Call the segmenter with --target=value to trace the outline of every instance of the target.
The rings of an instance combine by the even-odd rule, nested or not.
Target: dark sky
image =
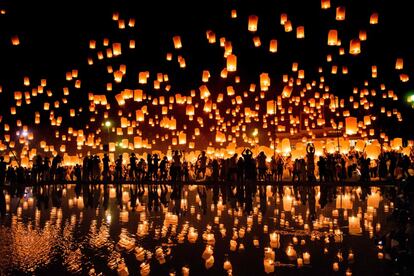
[[[78,101],[80,106],[87,107],[87,91],[104,91],[108,76],[102,73],[104,66],[99,69],[88,67],[86,60],[92,54],[88,47],[89,39],[95,39],[100,43],[105,36],[112,41],[126,41],[131,38],[136,38],[137,48],[136,52],[128,52],[126,48],[116,64],[128,64],[128,76],[123,85],[124,89],[135,85],[138,71],[168,72],[172,77],[175,90],[184,93],[199,86],[202,69],[209,69],[214,74],[219,74],[225,63],[222,54],[222,48],[212,47],[206,43],[205,32],[210,29],[217,33],[217,38],[224,36],[233,41],[233,51],[238,57],[238,74],[247,82],[258,82],[258,76],[262,71],[277,76],[289,71],[293,62],[299,62],[309,79],[318,78],[317,67],[331,68],[326,62],[326,54],[331,53],[338,65],[347,65],[351,73],[345,77],[339,75],[327,77],[327,81],[338,96],[347,97],[352,94],[352,86],[361,87],[364,79],[369,79],[372,64],[378,66],[378,78],[369,83],[386,83],[388,89],[394,90],[400,98],[396,106],[404,116],[405,123],[395,128],[405,135],[413,131],[403,125],[412,125],[412,111],[404,102],[404,95],[413,89],[412,67],[414,63],[414,56],[411,38],[412,15],[407,1],[374,1],[370,0],[344,1],[331,0],[331,9],[321,10],[319,1],[240,1],[230,0],[216,1],[99,1],[95,0],[51,1],[39,0],[35,1],[8,0],[0,2],[0,9],[6,9],[6,14],[0,16],[0,84],[3,88],[0,100],[3,106],[10,105],[13,91],[24,90],[23,77],[27,75],[36,83],[42,78],[48,78],[48,86],[58,91],[65,85],[65,72],[78,68],[82,81],[81,93],[69,96],[69,101]],[[357,37],[360,29],[367,29],[368,41],[363,44],[361,54],[355,57],[348,54],[339,57],[336,47],[329,47],[326,43],[328,29],[338,29],[346,51],[349,46],[349,39]],[[173,50],[172,39],[173,35],[181,35],[184,47],[183,54],[188,62],[186,71],[175,69],[165,61],[165,53]],[[286,34],[279,22],[281,13],[287,13],[295,26],[305,25],[306,40],[298,41],[294,33]],[[259,29],[257,33],[261,38],[264,46],[260,49],[253,48],[251,41],[253,35],[247,31],[247,17],[252,14],[259,15]],[[111,18],[114,11],[120,11],[121,18],[135,17],[137,28],[119,31],[116,24]],[[404,71],[412,77],[408,83],[400,83],[399,72],[394,69],[396,57],[404,57]],[[271,38],[277,38],[279,42],[278,54],[269,57],[268,43]],[[341,5],[346,7],[346,21],[335,21],[335,8]],[[379,13],[379,25],[369,25],[369,15],[375,11]],[[20,39],[20,46],[12,47],[10,37],[17,34]],[[26,107],[28,115],[42,103],[33,99],[33,105]],[[230,20],[231,9],[237,9],[239,20]],[[218,81],[212,85],[220,87],[226,84]],[[9,107],[1,114],[7,119]],[[54,95],[53,100],[59,100],[59,95]],[[76,125],[85,123],[81,119]]]

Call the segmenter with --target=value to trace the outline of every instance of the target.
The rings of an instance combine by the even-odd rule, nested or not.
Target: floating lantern
[[[258,17],[255,15],[250,15],[248,19],[248,31],[252,32],[256,32],[257,30],[258,21]]]
[[[270,41],[269,50],[271,53],[276,53],[277,51],[277,41],[276,39],[273,39]]]
[[[337,30],[330,30],[328,33],[328,45],[331,46],[336,46],[338,42],[338,34]]]
[[[357,55],[357,54],[361,53],[361,51],[360,40],[358,39],[352,39],[350,42],[350,48],[349,53],[353,55]]]
[[[339,6],[338,8],[337,6],[336,13],[336,19],[337,21],[341,21],[345,20],[345,18],[346,10],[344,6]]]
[[[227,57],[227,71],[230,72],[235,72],[237,69],[237,57],[234,55],[232,54]]]
[[[345,118],[346,134],[351,135],[353,135],[357,133],[358,131],[358,127],[357,118],[355,117],[347,117]]]
[[[179,36],[174,36],[173,39],[174,48],[176,49],[180,49],[182,48],[181,37]]]

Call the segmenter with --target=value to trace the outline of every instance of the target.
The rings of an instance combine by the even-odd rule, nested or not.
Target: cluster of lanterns
[[[142,274],[147,275],[155,264],[162,265],[176,258],[171,258],[185,243],[185,247],[200,247],[199,256],[206,271],[220,264],[230,276],[234,265],[231,258],[224,258],[214,252],[221,249],[230,256],[235,256],[241,252],[251,250],[263,250],[263,270],[267,273],[272,273],[280,267],[288,264],[294,268],[309,268],[313,263],[313,256],[325,258],[331,263],[333,271],[351,268],[355,255],[364,254],[359,248],[347,249],[341,245],[346,235],[348,240],[360,235],[373,239],[375,233],[381,232],[381,224],[386,214],[392,212],[393,202],[383,197],[379,188],[375,187],[369,188],[368,196],[363,200],[362,189],[358,187],[337,187],[337,199],[323,208],[319,204],[321,189],[315,186],[315,194],[311,194],[315,201],[314,211],[293,194],[293,187],[284,185],[282,193],[274,193],[271,186],[264,187],[264,201],[259,200],[261,191],[253,195],[252,211],[246,216],[241,205],[234,208],[219,195],[217,204],[211,204],[209,214],[202,216],[202,211],[196,206],[203,204],[194,186],[183,187],[183,197],[178,201],[171,201],[168,206],[160,205],[160,211],[155,214],[149,211],[145,202],[149,192],[145,186],[142,198],[134,198],[136,204],[131,204],[130,187],[125,186],[118,192],[114,186],[96,188],[99,196],[96,200],[103,201],[104,189],[109,189],[109,203],[112,207],[107,210],[96,209],[95,217],[91,217],[88,234],[88,245],[96,249],[103,248],[131,255],[138,261]],[[19,230],[16,234],[19,238],[14,240],[13,247],[18,257],[25,258],[25,252],[41,251],[48,252],[57,244],[49,237],[56,237],[62,224],[67,224],[68,229],[67,234],[74,234],[79,220],[86,220],[83,216],[86,207],[85,196],[76,196],[73,184],[62,190],[62,202],[67,209],[63,209],[54,207],[47,211],[39,209],[32,213],[38,199],[28,195],[21,201],[12,201],[9,194],[5,195],[6,211],[13,209],[13,227]],[[122,258],[111,253],[112,257],[117,259],[113,266],[109,260],[108,265],[119,272],[128,273],[128,268]],[[47,241],[38,248],[28,250],[34,241],[26,238],[35,228],[39,239]],[[25,216],[34,216],[33,225],[27,226],[17,223]],[[139,220],[136,232],[131,233],[126,226],[131,221]],[[178,207],[184,212],[180,216],[171,211]],[[182,267],[184,274],[190,272],[191,265]],[[378,248],[378,259],[384,258],[382,248]],[[267,212],[262,213],[260,204],[266,204]],[[112,229],[110,225],[121,226],[120,231]],[[116,199],[117,193],[121,193],[121,203]],[[26,258],[27,267],[31,267],[30,258]],[[119,223],[112,221],[115,216],[119,218]],[[49,221],[43,228],[42,219]],[[123,205],[118,210],[111,205]],[[73,242],[71,238],[61,242]],[[315,212],[312,220],[310,212]],[[76,252],[66,252],[71,255]]]
[[[249,79],[242,79],[239,74],[243,53],[239,50],[242,46],[210,29],[206,31],[206,42],[212,47],[220,47],[224,58],[219,75],[210,70],[202,70],[200,84],[187,91],[177,91],[174,87],[174,74],[170,72],[153,72],[141,69],[134,77],[134,64],[126,62],[120,64],[119,59],[137,50],[134,36],[135,18],[126,18],[118,12],[113,13],[112,19],[123,36],[118,40],[107,37],[100,41],[90,39],[89,44],[88,68],[104,68],[111,81],[102,84],[106,91],[90,91],[81,80],[82,70],[74,69],[65,73],[65,83],[57,89],[48,86],[47,79],[34,80],[29,76],[23,77],[23,86],[12,92],[14,105],[10,106],[10,116],[0,116],[5,132],[4,140],[0,140],[0,151],[6,151],[6,144],[15,149],[16,131],[36,125],[46,126],[53,136],[29,132],[31,144],[20,142],[23,146],[19,154],[28,164],[35,154],[50,152],[54,155],[62,152],[69,163],[74,163],[88,151],[103,153],[105,143],[113,155],[119,147],[122,151],[142,149],[167,151],[176,148],[212,152],[217,156],[230,156],[238,149],[247,146],[265,149],[269,156],[275,151],[300,157],[304,155],[302,143],[322,141],[322,147],[328,151],[338,150],[329,140],[332,130],[342,137],[341,151],[346,152],[350,147],[346,145],[354,136],[365,145],[364,150],[371,156],[378,156],[378,145],[373,139],[388,141],[387,135],[378,128],[382,118],[392,118],[399,122],[403,120],[401,112],[389,102],[399,100],[398,94],[384,82],[377,84],[369,79],[376,79],[380,69],[375,65],[370,65],[371,73],[362,84],[355,84],[350,96],[341,98],[335,95],[335,85],[329,85],[334,76],[341,73],[345,76],[352,73],[352,66],[343,62],[339,57],[348,54],[352,56],[363,54],[362,50],[372,28],[378,28],[379,16],[374,10],[367,20],[371,27],[359,30],[359,36],[344,42],[346,29],[340,27],[327,30],[327,48],[326,61],[322,61],[316,72],[305,73],[305,65],[300,60],[293,62],[290,70],[281,75],[261,71]],[[238,17],[237,9],[233,9],[229,20],[247,20],[247,32],[252,35],[255,48],[263,47],[262,42],[268,39],[259,35],[263,23],[259,15],[252,14],[244,18]],[[165,54],[167,62],[177,61],[180,69],[186,69],[185,46],[186,37],[177,34],[172,36],[172,44]],[[297,25],[287,13],[280,13],[280,22],[286,35],[296,28],[296,40],[306,39],[304,25]],[[25,111],[25,105],[42,102],[29,121],[24,122],[20,117]],[[409,75],[404,70],[404,59],[398,56],[395,65],[402,83],[409,81]],[[269,39],[269,55],[279,54],[278,45],[284,43],[283,37]],[[335,21],[348,20],[347,6],[336,6]],[[86,109],[68,98],[77,97],[87,97],[89,105]],[[330,1],[321,0],[322,11],[333,8]],[[75,122],[81,117],[89,117],[88,122],[80,128]],[[392,145],[385,144],[384,147],[403,149],[400,140]],[[12,36],[12,46],[20,45],[19,36]],[[113,122],[107,130],[113,135],[106,135],[105,123],[108,119]],[[133,88],[125,79],[135,79]],[[59,98],[53,102],[49,98],[53,96]],[[66,152],[77,153],[76,157]]]

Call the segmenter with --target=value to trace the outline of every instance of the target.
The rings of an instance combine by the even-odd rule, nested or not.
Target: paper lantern
[[[290,20],[287,20],[284,25],[284,28],[285,32],[290,32],[294,29],[293,28],[292,24]]]
[[[112,46],[113,55],[116,56],[118,56],[122,54],[122,52],[121,43],[113,43]]]
[[[402,58],[397,58],[396,62],[395,69],[400,70],[404,69],[403,68],[404,63]]]
[[[269,86],[270,86],[270,78],[268,74],[269,73],[264,73],[260,74],[260,81],[261,91],[267,91]]]
[[[187,137],[185,132],[180,132],[179,135],[179,144],[182,145],[186,144],[187,142],[186,136]]]
[[[274,115],[276,111],[276,101],[272,100],[268,100],[270,101],[267,101],[267,114],[270,115]]]
[[[304,26],[298,26],[296,30],[296,33],[297,39],[303,39],[305,36],[305,31]]]
[[[232,19],[237,18],[237,10],[233,9],[232,11],[231,9],[231,18],[234,18]]]
[[[362,152],[364,150],[365,146],[365,141],[363,140],[357,140],[356,144],[355,145],[355,149],[356,151],[360,151]]]
[[[346,10],[344,6],[339,6],[338,8],[337,6],[336,13],[336,19],[337,21],[341,21],[345,20],[345,18]]]
[[[291,151],[290,141],[289,138],[285,138],[283,139],[282,140],[281,147],[282,152],[284,155],[288,155]]]
[[[400,78],[401,82],[408,82],[409,80],[409,75],[407,74],[400,74]]]
[[[375,12],[371,14],[370,19],[370,23],[371,25],[378,24],[378,14],[379,13]]]
[[[13,35],[15,36],[12,36],[11,41],[13,46],[18,46],[20,43],[19,37],[17,35]]]
[[[353,55],[357,55],[357,54],[361,53],[361,51],[360,40],[358,39],[352,39],[350,42],[350,46],[349,53]]]
[[[256,32],[257,30],[258,21],[258,17],[255,15],[250,15],[248,19],[248,31],[252,32]]]
[[[259,36],[255,36],[253,39],[254,46],[256,47],[260,47],[261,45],[261,41]]]
[[[330,0],[321,0],[321,8],[324,9],[329,9],[331,6]]]
[[[230,72],[235,72],[237,69],[237,59],[236,55],[235,55],[232,54],[227,57],[227,71]]]
[[[353,135],[357,133],[358,131],[358,127],[357,118],[355,117],[346,117],[345,120],[346,134],[349,135]]]
[[[277,41],[276,39],[273,39],[270,41],[269,50],[271,53],[276,53],[277,51]]]
[[[288,18],[287,14],[283,13],[282,13],[280,17],[280,23],[281,25],[285,25],[285,24],[288,19]]]
[[[328,42],[327,42],[329,46],[336,46],[338,42],[338,34],[337,30],[330,30],[328,33]]]
[[[402,138],[394,138],[391,142],[391,148],[394,150],[400,150],[402,147]]]
[[[174,36],[173,39],[174,47],[175,49],[179,49],[182,48],[181,37],[179,36]]]

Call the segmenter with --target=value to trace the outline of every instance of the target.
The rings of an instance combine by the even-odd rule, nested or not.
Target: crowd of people
[[[413,175],[413,155],[409,156],[393,151],[382,152],[378,159],[372,160],[359,152],[351,151],[347,154],[326,154],[313,157],[311,162],[308,157],[293,160],[291,156],[284,156],[277,154],[268,158],[263,151],[255,157],[250,149],[245,148],[241,155],[235,154],[229,158],[209,158],[203,150],[195,161],[190,162],[180,150],[173,151],[171,158],[150,153],[146,154],[146,158],[138,158],[134,152],[129,154],[129,160],[124,160],[124,155],[120,155],[114,160],[110,160],[109,155],[105,153],[101,159],[98,155],[88,155],[84,157],[82,163],[74,166],[67,166],[62,163],[63,159],[59,154],[50,159],[46,156],[37,155],[33,160],[31,168],[12,166],[10,162],[5,162],[3,157],[0,157],[0,186],[6,183],[13,184],[19,184],[45,182],[79,181],[86,182],[115,182],[130,181],[139,183],[148,182],[164,182],[169,181],[176,182],[205,181],[203,180],[240,182],[249,181],[266,181],[273,182],[290,181],[294,183],[298,182],[332,182],[350,180],[366,181],[390,179],[405,179]]]

